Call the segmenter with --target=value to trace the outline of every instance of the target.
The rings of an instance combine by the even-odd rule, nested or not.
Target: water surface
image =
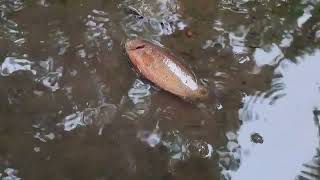
[[[146,180],[195,179],[221,180],[319,179],[320,158],[319,147],[320,90],[320,2],[316,0],[271,1],[225,0],[208,1],[174,0],[116,0],[112,1],[104,0],[77,1],[65,0],[0,0],[0,177],[5,180],[14,179],[92,179],[99,180],[132,179]],[[131,68],[123,48],[123,40],[136,37],[142,37],[156,41],[171,49],[208,85],[216,97],[203,103],[191,104],[161,90],[138,76]]]

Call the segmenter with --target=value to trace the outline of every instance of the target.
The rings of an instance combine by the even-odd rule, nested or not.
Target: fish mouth
[[[127,40],[125,43],[125,48],[127,51],[131,51],[138,50],[145,48],[146,45],[144,41],[140,39],[136,39],[134,40]]]

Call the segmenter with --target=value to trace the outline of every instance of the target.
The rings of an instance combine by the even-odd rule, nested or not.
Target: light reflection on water
[[[13,57],[7,57],[2,64],[1,67],[0,71],[2,76],[7,76],[14,75],[14,73],[18,73],[23,71],[28,72],[29,72],[33,75],[29,78],[35,82],[38,82],[52,91],[56,91],[60,88],[59,84],[59,80],[62,76],[63,67],[59,67],[54,71],[52,71],[52,70],[49,63],[53,61],[51,57],[50,59],[49,57],[47,61],[41,61],[37,64],[33,63],[33,62],[26,59],[21,59]]]
[[[319,97],[320,89],[320,79],[318,75],[318,67],[320,67],[320,63],[318,59],[320,51],[316,51],[315,53],[298,58],[298,63],[296,64],[288,60],[283,60],[274,72],[282,76],[274,80],[277,84],[281,84],[282,88],[280,97],[261,97],[247,96],[243,98],[244,108],[239,111],[240,118],[244,123],[239,130],[239,135],[238,140],[241,147],[242,154],[241,165],[239,169],[233,173],[233,179],[272,179],[276,173],[276,178],[283,179],[293,179],[303,171],[306,171],[302,165],[312,160],[317,154],[317,148],[319,148],[319,136],[317,124],[320,122],[314,122],[314,116],[313,111],[319,109],[320,101]],[[255,133],[259,133],[263,138],[263,144],[256,144],[252,142],[250,136]],[[275,101],[271,102],[273,98],[277,98]]]
[[[139,35],[153,39],[158,38],[163,35],[169,35],[173,34],[176,30],[180,30],[185,29],[186,25],[181,19],[181,12],[180,1],[174,0],[159,0],[151,1],[137,0],[132,1],[125,1],[121,4],[120,8],[129,8],[129,10],[134,12],[123,19],[122,23],[123,29],[129,37],[135,37]]]
[[[21,180],[21,178],[17,176],[18,172],[18,170],[11,168],[6,168],[4,171],[4,175],[0,177],[2,177],[2,180]]]

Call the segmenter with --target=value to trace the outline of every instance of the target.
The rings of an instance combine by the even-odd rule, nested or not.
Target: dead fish
[[[194,73],[178,60],[178,58],[172,54],[169,50],[154,43],[143,39],[136,39],[132,40],[127,40],[125,44],[125,48],[131,62],[138,71],[140,73],[147,79],[149,80],[159,87],[171,93],[181,97],[185,99],[189,99],[193,100],[198,99],[202,100],[207,98],[209,93],[207,87],[201,84],[199,80],[195,77]]]

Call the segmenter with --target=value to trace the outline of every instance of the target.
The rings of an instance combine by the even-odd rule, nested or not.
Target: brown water
[[[319,129],[320,105],[320,0],[276,0],[272,1],[262,0],[210,0],[154,0],[93,0],[87,1],[55,0],[0,0],[0,177],[5,180],[29,179],[100,180],[137,179],[141,180],[202,179],[263,180],[320,179]],[[158,41],[181,57],[210,88],[215,97],[203,103],[191,104],[158,89],[136,75],[129,65],[121,43],[126,39],[138,36]]]

